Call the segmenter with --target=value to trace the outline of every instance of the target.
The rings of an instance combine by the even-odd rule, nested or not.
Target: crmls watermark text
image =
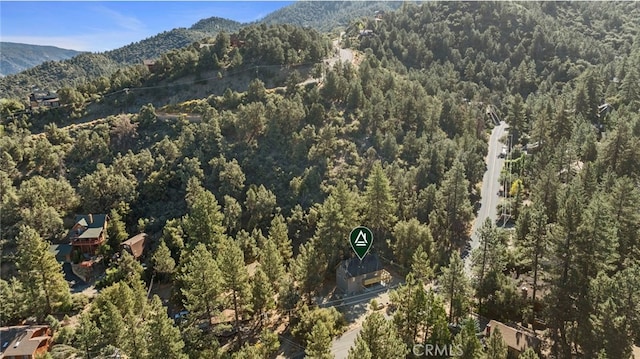
[[[414,344],[412,349],[412,353],[417,356],[439,356],[458,357],[463,355],[462,344],[452,345],[426,344]]]

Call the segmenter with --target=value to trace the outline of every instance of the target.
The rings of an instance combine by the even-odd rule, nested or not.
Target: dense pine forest
[[[157,54],[153,69],[126,59],[136,57],[125,48],[85,58],[114,68],[59,82],[60,108],[32,109],[17,96],[25,85],[2,81],[0,144],[1,232],[0,327],[30,320],[55,329],[49,358],[107,358],[123,354],[130,358],[263,358],[288,357],[333,358],[332,343],[357,326],[360,330],[345,358],[418,358],[415,343],[461,348],[461,357],[473,359],[516,358],[630,358],[640,342],[640,7],[634,2],[433,2],[394,4],[351,19],[341,35],[289,24],[259,23],[242,26],[223,19],[207,19],[193,26],[205,35]],[[400,283],[389,289],[387,302],[364,304],[366,316],[354,324],[346,298],[331,294],[336,285],[336,268],[353,256],[347,235],[357,225],[369,226],[376,238],[372,252]],[[88,284],[93,291],[70,284],[50,245],[67,243],[77,214],[108,214],[107,239],[95,253],[104,271]],[[501,189],[500,218],[477,218],[485,170],[491,130],[500,125],[496,116],[509,126],[501,142],[508,153],[496,187]],[[509,322],[541,343],[514,354],[505,334],[478,335],[484,320]],[[120,249],[122,242],[142,232],[151,238],[147,254],[137,259]],[[313,4],[328,7],[338,26],[349,4]],[[468,252],[474,221],[480,221],[479,245]],[[82,253],[70,253],[70,263],[83,263]],[[13,77],[30,80],[29,70]]]

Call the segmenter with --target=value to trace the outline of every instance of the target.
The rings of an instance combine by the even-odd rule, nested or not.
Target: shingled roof
[[[382,265],[378,258],[376,254],[370,254],[361,259],[354,257],[344,261],[340,264],[345,270],[348,277],[357,277],[361,275],[371,273],[383,269]]]
[[[135,258],[139,258],[144,252],[145,247],[147,242],[148,236],[146,233],[141,233],[121,243],[121,246],[126,249],[128,249]]]

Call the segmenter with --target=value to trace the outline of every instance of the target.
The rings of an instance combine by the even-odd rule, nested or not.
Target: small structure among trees
[[[382,267],[377,255],[373,254],[369,254],[361,260],[355,257],[342,261],[338,266],[336,270],[336,279],[338,290],[347,295],[359,293],[363,291],[367,286],[379,283],[384,283],[389,281],[391,277],[389,273]]]
[[[143,256],[144,253],[149,242],[149,236],[145,233],[141,233],[121,243],[122,250],[129,252],[136,260]]]

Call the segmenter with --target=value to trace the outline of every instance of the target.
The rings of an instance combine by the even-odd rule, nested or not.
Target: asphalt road
[[[478,233],[479,229],[487,218],[491,218],[494,223],[497,218],[497,206],[500,200],[498,193],[500,188],[499,177],[505,160],[498,157],[502,149],[503,144],[499,140],[505,134],[507,127],[505,122],[501,121],[499,126],[494,127],[491,133],[488,146],[488,154],[485,160],[487,165],[487,169],[483,177],[481,193],[480,209],[472,226],[470,246],[471,250],[477,248],[480,243]],[[467,255],[464,260],[465,262],[465,270],[468,276],[471,274],[471,256]]]

